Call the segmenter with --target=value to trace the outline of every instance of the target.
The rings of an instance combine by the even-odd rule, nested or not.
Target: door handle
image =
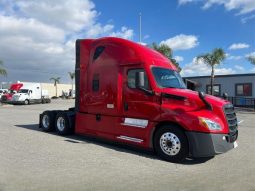
[[[127,102],[124,102],[124,110],[127,111],[128,110],[128,106]]]
[[[96,114],[96,121],[100,121],[101,119],[101,114]]]

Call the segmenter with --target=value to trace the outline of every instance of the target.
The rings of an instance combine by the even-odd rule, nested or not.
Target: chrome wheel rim
[[[170,156],[174,156],[178,154],[180,151],[181,147],[181,143],[179,139],[175,134],[168,132],[167,132],[163,134],[162,135],[160,138],[160,146],[162,151],[166,154]]]
[[[63,117],[59,117],[57,120],[57,127],[59,131],[63,131],[65,127],[65,119]]]
[[[42,123],[44,128],[48,128],[50,123],[49,120],[49,116],[48,115],[44,115],[42,119]]]

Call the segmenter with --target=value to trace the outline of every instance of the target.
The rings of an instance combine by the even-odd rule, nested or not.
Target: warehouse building
[[[255,107],[255,73],[249,73],[247,74],[240,74],[220,75],[216,75],[214,81],[214,82],[213,92],[215,96],[223,97],[223,93],[227,93],[230,101],[237,106],[244,106]],[[207,93],[210,94],[211,90],[210,81],[211,77],[209,76],[194,76],[192,77],[185,77],[184,79],[186,84],[188,88],[197,91],[202,91]]]

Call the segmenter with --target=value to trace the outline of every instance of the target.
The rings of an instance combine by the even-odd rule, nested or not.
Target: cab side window
[[[128,80],[128,87],[132,89],[133,89],[137,88],[135,86],[135,81],[136,73],[139,72],[145,72],[144,69],[131,69],[129,70],[128,71],[128,76],[127,74]],[[146,73],[145,74],[145,84],[144,88],[146,89],[150,89],[149,83]]]

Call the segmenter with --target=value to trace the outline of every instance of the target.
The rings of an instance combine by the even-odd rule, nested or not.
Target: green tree
[[[55,77],[57,78],[52,77],[52,78],[49,79],[54,82],[55,89],[56,93],[56,98],[57,96],[57,84],[61,83],[60,82],[60,77]]]
[[[255,56],[248,56],[247,60],[251,62],[251,63],[255,65]]]
[[[75,72],[68,72],[69,76],[72,81],[72,91],[73,89],[73,81],[75,77]]]
[[[206,64],[211,67],[211,78],[210,83],[211,91],[211,95],[213,95],[214,77],[215,77],[214,72],[215,74],[215,67],[221,63],[226,57],[226,55],[223,49],[219,48],[215,48],[212,52],[204,54],[197,56],[196,60],[199,61],[201,61],[200,60]]]
[[[6,69],[3,68],[3,64],[4,65],[2,61],[0,59],[0,75],[7,76],[7,72]]]
[[[173,58],[173,52],[172,50],[168,45],[164,44],[157,45],[156,43],[152,43],[151,48],[159,52],[169,59],[177,68],[180,73],[181,69],[178,62],[174,59]]]

